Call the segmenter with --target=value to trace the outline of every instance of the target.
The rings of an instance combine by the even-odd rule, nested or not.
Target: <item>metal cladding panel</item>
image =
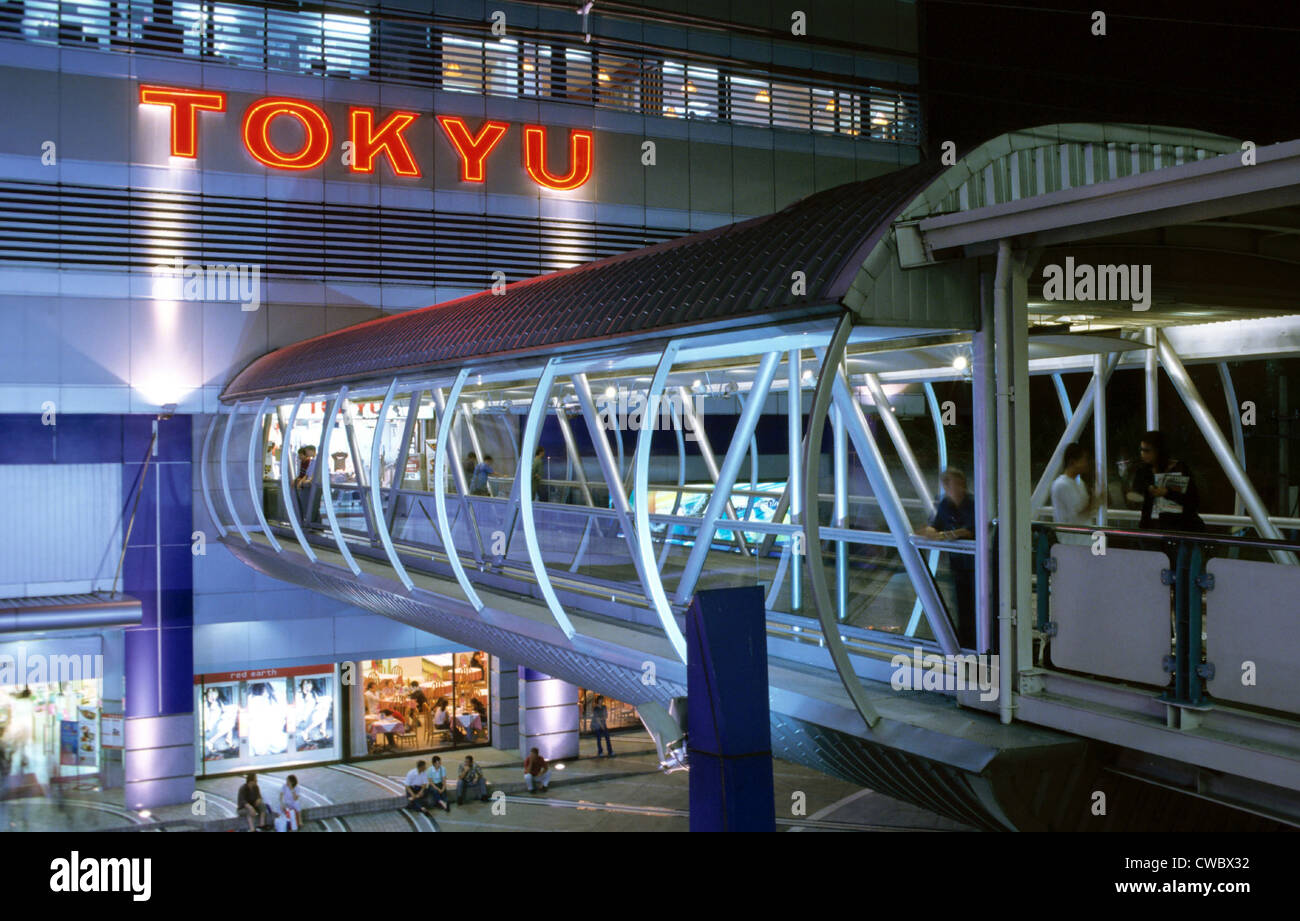
[[[846,270],[884,236],[894,216],[918,194],[939,168],[928,162],[812,195],[776,213],[510,285],[500,294],[484,292],[426,308],[375,320],[300,342],[259,358],[235,378],[222,395],[227,400],[490,357],[706,324],[759,319],[765,313],[820,307],[841,302],[855,273]],[[792,294],[792,276],[797,270],[806,276],[806,294]]]
[[[1206,568],[1216,581],[1207,594],[1207,660],[1216,667],[1216,676],[1207,687],[1214,698],[1292,713],[1300,712],[1300,633],[1297,629],[1297,600],[1300,596],[1300,569],[1274,563],[1216,558]],[[1253,663],[1253,681],[1243,680],[1247,662]]]

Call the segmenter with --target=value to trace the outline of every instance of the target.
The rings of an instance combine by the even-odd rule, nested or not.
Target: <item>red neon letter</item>
[[[140,85],[140,104],[161,105],[170,107],[171,156],[193,158],[197,157],[197,110],[224,112],[226,108],[226,97],[225,93]]]
[[[485,178],[484,161],[506,134],[508,127],[506,123],[491,121],[485,121],[477,136],[471,136],[464,120],[458,117],[444,116],[437,116],[438,121],[461,159],[461,180],[469,182],[483,182]]]
[[[255,102],[246,110],[243,120],[243,137],[246,148],[253,157],[264,164],[278,169],[297,170],[310,169],[320,165],[328,154],[331,146],[331,126],[324,112],[310,103],[289,99],[270,97]],[[272,146],[269,137],[269,128],[272,121],[278,116],[288,116],[300,121],[305,131],[304,145],[297,153],[287,154]]]
[[[389,116],[376,130],[374,126],[374,111],[366,108],[351,108],[350,114],[351,139],[353,143],[353,162],[350,167],[353,172],[374,173],[374,159],[381,153],[387,155],[395,175],[407,177],[421,177],[421,172],[403,134],[404,130],[419,117],[417,113],[398,111]]]
[[[525,142],[525,168],[535,182],[544,187],[557,190],[572,190],[580,187],[589,180],[592,170],[592,152],[593,134],[589,130],[570,130],[570,172],[564,176],[556,176],[547,171],[545,164],[546,129],[539,126],[526,126],[524,130]]]

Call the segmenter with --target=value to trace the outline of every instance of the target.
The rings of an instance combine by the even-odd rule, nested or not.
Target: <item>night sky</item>
[[[960,151],[1010,129],[1068,121],[1117,121],[1186,127],[1217,132],[1262,144],[1300,138],[1300,4],[1292,0],[1223,3],[1081,0],[1048,0],[1042,3],[1001,0],[920,0],[922,81],[929,115],[929,146],[953,139]],[[1092,11],[1106,12],[1106,36],[1092,35]]]
[[[960,152],[1006,131],[1036,125],[1073,121],[1157,124],[1211,131],[1261,144],[1300,139],[1300,3],[1290,0],[1244,3],[1046,0],[1042,3],[1005,0],[920,0],[922,85],[927,116],[927,155],[936,156],[940,142],[952,139]],[[1239,398],[1258,405],[1259,424],[1246,432],[1247,468],[1270,511],[1282,512],[1286,487],[1300,480],[1300,359],[1230,363]],[[1232,490],[1173,388],[1162,375],[1161,421],[1175,454],[1189,463],[1202,479],[1202,511],[1232,512]],[[1143,427],[1142,381],[1138,372],[1121,372],[1112,377],[1108,398],[1110,456],[1126,449],[1133,456]],[[1064,427],[1048,377],[1032,381],[1034,469],[1041,469]],[[1225,432],[1230,420],[1216,369],[1210,364],[1188,369]],[[1066,376],[1073,400],[1082,395],[1087,375]],[[1106,36],[1092,35],[1093,10],[1106,12]],[[1281,470],[1280,440],[1290,445],[1288,470]]]

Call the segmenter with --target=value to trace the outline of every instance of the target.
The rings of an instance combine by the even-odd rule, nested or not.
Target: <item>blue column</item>
[[[775,831],[775,807],[769,715],[768,682],[764,596],[761,586],[700,591],[687,612],[688,734],[690,831]]]
[[[158,443],[145,471],[144,467],[155,420],[150,416],[128,416],[123,419],[123,494],[128,521],[139,489],[140,499],[124,560],[122,591],[142,600],[142,625],[124,630],[125,682],[125,806],[137,809],[190,801],[194,786],[194,767],[192,554],[191,419],[186,415],[158,421]]]

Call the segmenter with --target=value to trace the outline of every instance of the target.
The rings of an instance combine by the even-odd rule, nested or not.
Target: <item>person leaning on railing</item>
[[[936,505],[935,514],[930,524],[918,530],[918,535],[931,539],[945,540],[974,539],[975,505],[967,490],[967,482],[963,472],[955,468],[946,468],[941,475],[943,495]],[[972,555],[948,553],[949,567],[953,576],[957,613],[957,639],[962,648],[974,648],[976,644],[975,617],[975,588],[974,559]]]

